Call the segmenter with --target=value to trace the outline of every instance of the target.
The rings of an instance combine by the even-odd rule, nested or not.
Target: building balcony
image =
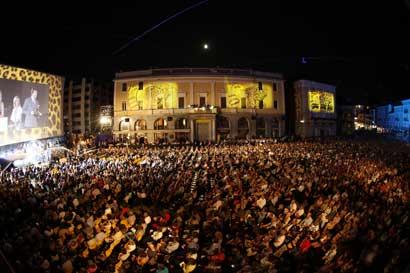
[[[170,129],[172,128],[166,129],[162,129],[154,130],[156,129],[137,130],[118,130],[118,128],[112,131],[115,134],[136,134],[155,133],[190,133],[191,131],[191,129],[190,128],[184,129]]]
[[[223,114],[242,114],[246,113],[251,114],[283,114],[276,109],[270,108],[266,109],[250,108],[223,108],[225,109],[220,109],[220,112]]]
[[[216,107],[211,109],[207,108],[203,108],[199,107],[200,108],[185,108],[181,109],[177,108],[163,109],[148,109],[140,110],[118,111],[114,111],[114,116],[120,116],[124,117],[129,116],[143,116],[158,115],[169,116],[176,115],[199,114],[218,114],[216,113],[228,114],[285,114],[275,109],[266,109],[244,108],[245,109],[239,108],[227,108],[221,109]]]
[[[117,116],[139,116],[160,115],[169,115],[167,116],[174,115],[197,114],[217,114],[218,112],[217,108],[210,109],[194,108],[186,108],[182,109],[176,108],[171,108],[169,109],[149,109],[141,110],[119,111],[114,111],[114,115]]]

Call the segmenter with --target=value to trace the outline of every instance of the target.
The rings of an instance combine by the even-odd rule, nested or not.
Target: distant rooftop
[[[165,68],[161,69],[153,69],[124,72],[116,73],[116,80],[132,78],[154,77],[157,76],[224,76],[247,77],[255,77],[273,79],[283,79],[283,75],[278,73],[274,73],[258,71],[249,69],[241,69],[219,68]]]

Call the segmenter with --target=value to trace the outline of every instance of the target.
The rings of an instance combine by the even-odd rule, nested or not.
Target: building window
[[[238,121],[238,138],[241,139],[245,139],[247,136],[249,132],[249,124],[247,119],[243,117],[241,117]]]
[[[206,97],[201,96],[200,99],[200,107],[202,107],[206,105]]]
[[[259,103],[259,109],[263,109],[264,107],[263,100],[260,100]]]
[[[277,91],[277,83],[273,83],[272,87],[273,91]]]
[[[185,118],[179,118],[181,119],[177,119],[175,123],[175,128],[178,129],[186,129],[190,128],[188,126],[188,120]]]
[[[122,91],[125,92],[127,91],[127,83],[122,83]]]
[[[277,100],[274,100],[274,109],[277,109],[278,107],[278,105]]]
[[[168,129],[167,125],[167,121],[165,119],[159,118],[161,119],[157,119],[154,123],[154,130],[161,130]]]
[[[221,105],[220,103],[221,108],[226,108],[226,97],[221,97]]]
[[[179,97],[178,100],[178,107],[179,109],[183,109],[185,107],[184,102],[184,97]]]
[[[138,84],[138,90],[143,90],[143,83],[141,80]]]
[[[244,108],[242,109],[246,108],[246,97],[242,97],[244,98],[241,98],[241,108]]]
[[[138,110],[142,110],[143,108],[143,101],[137,101],[137,108]]]
[[[263,90],[263,87],[262,82],[258,82],[258,88],[259,90]]]
[[[138,120],[136,121],[134,130],[147,130],[147,124],[145,120],[141,119],[142,120]]]
[[[126,107],[126,102],[122,102],[122,111],[126,111],[127,110]]]
[[[265,118],[257,118],[256,121],[256,135],[259,137],[265,137],[266,133],[266,123],[264,119]]]

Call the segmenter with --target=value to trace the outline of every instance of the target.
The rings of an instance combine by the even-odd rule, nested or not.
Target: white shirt
[[[22,121],[22,107],[20,106],[16,107],[14,107],[12,111],[12,113],[10,119],[15,125],[20,124]]]

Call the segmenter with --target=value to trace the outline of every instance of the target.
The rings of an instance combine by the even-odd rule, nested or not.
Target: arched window
[[[247,119],[243,117],[238,120],[238,138],[244,139],[245,138],[246,138],[249,132],[249,123]]]
[[[261,137],[265,137],[266,135],[265,119],[261,117],[258,117],[256,120],[256,136]]]
[[[176,120],[175,124],[175,128],[178,129],[189,129],[189,123],[187,118],[180,118]]]
[[[217,116],[216,121],[216,125],[217,133],[219,137],[220,140],[223,140],[227,138],[227,137],[230,133],[230,123],[227,117],[221,116]]]
[[[135,126],[134,130],[136,131],[141,130],[147,130],[147,124],[146,120],[142,119],[140,119],[135,122]]]
[[[275,117],[272,121],[271,127],[272,129],[272,136],[275,137],[279,137],[279,120],[276,118]]]
[[[120,120],[119,126],[119,130],[122,131],[128,131],[129,129],[129,120],[122,120],[121,122]]]
[[[161,118],[157,119],[154,123],[154,130],[163,130],[168,129],[167,125],[167,121],[165,119]]]

